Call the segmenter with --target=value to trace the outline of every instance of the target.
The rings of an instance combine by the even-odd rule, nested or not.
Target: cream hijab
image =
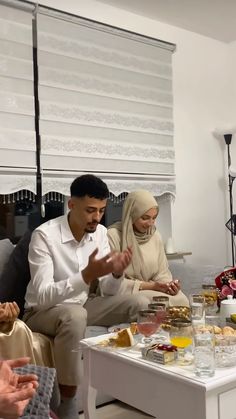
[[[126,270],[126,277],[133,279],[147,278],[149,273],[149,269],[145,264],[143,260],[139,245],[146,243],[152,237],[156,230],[155,226],[152,226],[146,233],[139,233],[134,231],[133,227],[133,223],[138,219],[146,212],[150,209],[155,207],[159,210],[158,204],[152,194],[145,190],[140,190],[129,193],[124,202],[122,213],[122,221],[113,224],[108,228],[116,228],[119,232],[121,236],[121,251],[125,250],[127,246],[131,246],[133,254],[131,263]]]

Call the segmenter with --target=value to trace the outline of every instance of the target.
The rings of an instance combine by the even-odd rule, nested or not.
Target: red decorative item
[[[231,268],[224,271],[219,275],[215,278],[215,283],[217,287],[219,290],[219,299],[218,303],[220,304],[220,301],[227,298],[228,295],[232,295],[234,299],[235,297],[236,299],[236,268]]]

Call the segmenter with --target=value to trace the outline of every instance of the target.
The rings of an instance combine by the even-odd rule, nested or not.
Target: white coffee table
[[[203,379],[198,378],[194,374],[192,366],[186,367],[181,367],[174,365],[167,365],[163,366],[143,359],[138,351],[130,350],[104,350],[95,346],[99,341],[109,336],[105,335],[96,338],[84,339],[81,343],[83,351],[84,362],[83,398],[85,419],[97,419],[95,403],[97,389],[118,399],[159,419],[236,419],[236,368],[217,369],[214,377]]]

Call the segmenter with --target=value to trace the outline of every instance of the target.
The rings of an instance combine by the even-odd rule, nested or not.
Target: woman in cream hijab
[[[188,305],[188,299],[180,290],[179,280],[173,280],[169,270],[162,240],[160,235],[156,229],[155,223],[159,210],[158,204],[153,196],[147,190],[139,190],[130,193],[126,198],[123,207],[122,216],[122,220],[112,225],[108,228],[108,236],[110,245],[112,250],[122,251],[131,246],[133,255],[131,263],[126,270],[125,274],[125,278],[120,287],[120,293],[136,293],[141,292],[151,299],[156,295],[169,295],[170,305]]]

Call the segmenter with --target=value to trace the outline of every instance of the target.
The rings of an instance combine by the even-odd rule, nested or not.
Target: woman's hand
[[[172,295],[173,296],[177,294],[179,292],[180,288],[180,283],[178,279],[176,279],[166,284],[168,287],[167,291],[165,292],[169,295]]]
[[[169,284],[171,283],[166,283],[154,282],[153,286],[153,290],[156,291],[162,292],[170,295],[169,291],[170,289]]]
[[[151,290],[160,292],[165,293],[168,295],[175,295],[179,292],[180,288],[180,284],[178,278],[167,283],[163,283],[156,281],[154,281],[142,282],[140,290]]]

